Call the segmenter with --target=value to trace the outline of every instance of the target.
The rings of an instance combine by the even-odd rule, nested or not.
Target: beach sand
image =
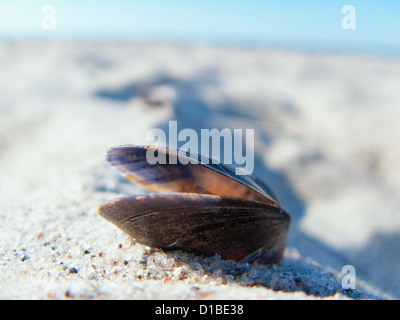
[[[0,299],[322,299],[400,299],[400,211],[399,201],[400,179],[399,121],[400,117],[399,58],[369,55],[256,48],[242,48],[161,43],[119,42],[54,42],[1,40],[0,46]],[[117,197],[147,192],[139,186],[127,181],[104,161],[108,147],[126,144],[146,144],[146,133],[153,128],[167,129],[169,120],[177,120],[180,129],[187,128],[250,128],[255,130],[256,175],[271,186],[292,218],[285,254],[281,264],[272,266],[253,266],[211,257],[205,258],[182,252],[165,252],[136,243],[124,233],[95,213],[98,206]],[[344,289],[342,267],[352,265],[356,273],[356,289]]]

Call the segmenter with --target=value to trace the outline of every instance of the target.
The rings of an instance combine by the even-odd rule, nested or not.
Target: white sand
[[[400,233],[399,203],[400,177],[399,124],[400,118],[399,59],[380,57],[257,49],[241,49],[161,44],[121,43],[54,43],[2,41],[0,49],[0,299],[47,299],[83,298],[116,299],[237,299],[400,298]],[[255,128],[256,174],[272,186],[293,218],[286,253],[281,265],[272,267],[249,266],[221,260],[216,257],[206,259],[181,252],[164,253],[135,243],[127,236],[95,213],[98,205],[120,196],[143,192],[140,187],[126,181],[103,161],[107,147],[123,144],[144,144],[147,131],[152,128],[166,128],[169,119],[177,119],[179,128]],[[341,270],[344,265],[354,265],[357,277],[357,290],[344,291],[341,286]]]

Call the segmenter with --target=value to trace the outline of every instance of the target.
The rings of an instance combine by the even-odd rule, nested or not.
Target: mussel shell
[[[147,149],[156,147],[132,146],[122,146],[109,149],[107,156],[107,161],[131,180],[140,184],[151,190],[164,193],[131,196],[114,200],[99,207],[98,214],[114,224],[141,243],[166,250],[180,250],[204,256],[219,255],[224,259],[264,264],[276,263],[280,261],[285,247],[286,237],[290,222],[290,215],[284,211],[269,188],[254,176],[237,176],[234,172],[234,167],[202,161],[200,157],[192,156],[198,160],[196,164],[181,164],[179,160],[173,164],[169,163],[150,165],[146,158]],[[167,156],[187,157],[188,156],[171,149],[157,147],[157,152],[165,152]]]

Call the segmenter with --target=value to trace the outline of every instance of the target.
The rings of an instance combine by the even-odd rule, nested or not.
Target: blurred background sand
[[[331,298],[400,298],[399,284],[400,218],[399,83],[400,59],[394,54],[380,52],[305,48],[287,48],[276,46],[218,44],[201,41],[84,39],[39,39],[4,36],[0,43],[0,298],[84,298],[137,299],[160,298],[280,299]],[[178,120],[178,128],[254,129],[256,165],[254,173],[272,187],[292,217],[287,250],[281,265],[273,267],[245,266],[213,258],[205,259],[179,252],[167,254],[136,243],[96,214],[97,206],[114,198],[146,191],[124,179],[104,162],[105,151],[112,146],[124,144],[146,144],[146,133],[153,128],[167,129],[169,120]],[[341,289],[342,268],[345,264],[354,266],[357,274],[357,289],[348,291]]]

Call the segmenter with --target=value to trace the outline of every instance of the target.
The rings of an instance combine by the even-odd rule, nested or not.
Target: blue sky
[[[228,44],[246,44],[346,48],[359,48],[400,51],[400,0],[368,0],[346,1],[332,0],[328,1],[318,0],[258,0],[111,0],[107,1],[97,0],[0,0],[0,38],[43,38],[128,39],[175,41],[208,42]],[[344,16],[341,8],[346,5],[352,5],[356,11],[356,29],[343,29],[341,22]],[[41,11],[46,4],[54,7],[56,27],[53,31],[43,29],[42,22],[45,15]]]

